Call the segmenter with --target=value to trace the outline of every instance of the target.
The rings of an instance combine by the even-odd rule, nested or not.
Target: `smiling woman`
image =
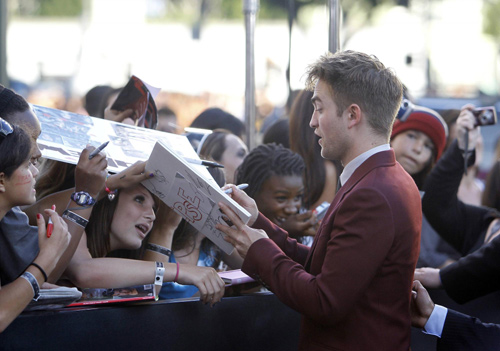
[[[236,180],[237,184],[248,183],[249,187],[243,191],[255,200],[260,212],[275,224],[288,231],[291,236],[300,237],[314,234],[317,220],[311,211],[300,213],[304,192],[303,173],[305,166],[301,156],[282,146],[272,143],[258,146],[249,153],[236,172]]]

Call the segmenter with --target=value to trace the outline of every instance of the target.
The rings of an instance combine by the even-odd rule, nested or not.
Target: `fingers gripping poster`
[[[216,229],[216,223],[223,223],[222,216],[218,203],[223,202],[234,210],[244,223],[248,222],[250,214],[221,190],[213,178],[207,178],[195,167],[159,140],[156,144],[146,165],[147,172],[154,172],[155,177],[142,182],[144,186],[178,213],[187,221],[218,246],[227,254],[231,253],[234,247],[223,239],[225,234]]]

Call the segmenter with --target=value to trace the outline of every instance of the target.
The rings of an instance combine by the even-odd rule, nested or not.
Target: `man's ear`
[[[347,109],[348,117],[348,128],[351,128],[361,123],[362,118],[361,114],[361,110],[359,106],[360,105],[354,104],[350,104]]]
[[[5,185],[7,178],[6,180],[6,176],[5,173],[1,172],[0,173],[0,193],[6,192],[5,191]]]

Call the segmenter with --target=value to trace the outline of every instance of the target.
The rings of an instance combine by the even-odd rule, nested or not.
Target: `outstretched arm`
[[[45,221],[41,214],[38,219],[38,232],[40,247],[40,252],[34,261],[46,274],[50,274],[56,265],[56,263],[68,245],[69,241],[69,234],[65,223],[53,210],[47,210],[47,213],[51,218],[54,224],[54,229],[50,238],[47,239]],[[0,289],[0,332],[3,332],[7,327],[24,309],[34,297],[33,289],[30,283],[24,277],[20,277]],[[32,275],[40,287],[45,280],[43,273],[37,266],[30,265],[23,274]]]
[[[114,258],[92,258],[86,246],[86,237],[84,236],[76,252],[65,273],[66,277],[74,284],[79,287],[86,288],[117,288],[154,283],[156,268],[155,262],[149,261]],[[197,286],[200,291],[200,300],[204,303],[209,303],[212,305],[219,301],[223,297],[225,287],[224,283],[213,268],[187,265],[179,265],[179,272],[177,275],[177,264],[173,263],[168,263],[168,259],[164,258],[163,261],[165,269],[164,277],[164,281],[175,281],[176,275],[178,283]]]
[[[425,194],[422,200],[422,209],[428,221],[440,236],[463,254],[467,254],[470,249],[477,241],[481,233],[486,230],[490,222],[485,219],[490,210],[485,208],[465,204],[457,199],[457,194],[464,170],[464,154],[466,132],[468,129],[469,145],[469,153],[473,151],[479,132],[479,128],[474,128],[474,117],[471,112],[472,107],[468,105],[463,108],[457,123],[457,141],[453,142],[447,151],[433,169],[427,178],[424,188]],[[472,153],[469,159],[472,163],[474,158]]]
[[[385,197],[375,190],[369,189],[353,193],[344,202],[337,217],[357,218],[355,220],[337,223],[333,233],[327,235],[326,251],[320,272],[315,275],[305,270],[303,265],[294,261],[273,241],[267,238],[266,232],[246,227],[233,211],[221,204],[219,206],[234,224],[233,228],[219,224],[217,228],[225,233],[245,260],[241,269],[252,277],[262,280],[287,305],[308,317],[326,325],[333,325],[344,318],[364,293],[377,272],[391,247],[394,237],[393,219]],[[389,224],[385,227],[380,229],[380,222]],[[366,228],[374,228],[369,234]],[[359,226],[358,222],[364,222],[364,226]],[[359,203],[366,204],[361,209]],[[311,300],[311,296],[318,297]]]

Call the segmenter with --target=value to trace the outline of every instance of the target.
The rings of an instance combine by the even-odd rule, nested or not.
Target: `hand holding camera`
[[[491,107],[481,108],[476,108],[472,104],[467,104],[462,108],[456,123],[457,137],[458,145],[461,150],[471,150],[475,149],[477,143],[480,135],[480,130],[479,126],[486,125],[491,125],[496,123],[496,114],[495,109]]]
[[[473,109],[472,112],[475,118],[475,126],[484,126],[493,125],[497,123],[497,117],[495,107],[491,106],[487,106],[489,107],[482,107]]]

